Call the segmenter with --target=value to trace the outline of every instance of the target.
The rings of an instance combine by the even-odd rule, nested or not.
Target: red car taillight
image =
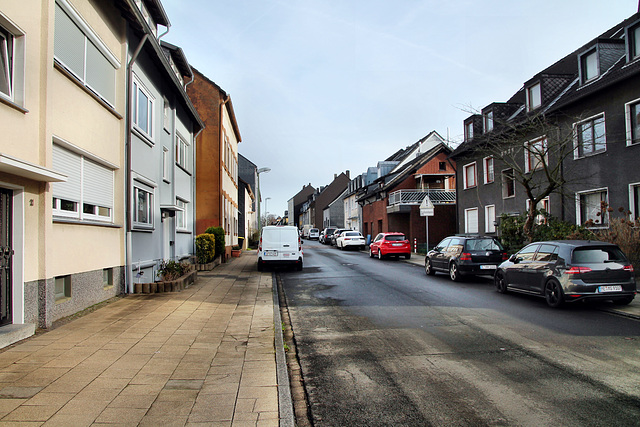
[[[261,251],[262,249],[262,237],[260,237],[258,250]]]
[[[574,266],[569,269],[570,270],[565,271],[566,274],[578,274],[590,272],[592,271],[592,269],[588,267],[580,267]]]
[[[505,261],[509,259],[508,254],[505,252],[503,252],[502,255],[502,261]]]
[[[623,268],[624,271],[628,271],[632,273],[634,272],[634,269],[632,265],[625,265]]]
[[[464,261],[470,261],[472,260],[471,255],[470,253],[462,253],[460,256],[459,260]]]

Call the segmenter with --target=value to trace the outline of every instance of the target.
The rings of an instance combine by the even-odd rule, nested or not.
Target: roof
[[[166,49],[173,59],[179,70],[183,76],[193,77],[193,73],[189,64],[183,51],[180,47],[176,46],[165,41],[161,41],[161,46]]]

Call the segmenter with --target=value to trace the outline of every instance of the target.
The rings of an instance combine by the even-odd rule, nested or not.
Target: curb
[[[287,364],[284,349],[284,341],[282,327],[282,321],[280,313],[279,297],[276,277],[276,273],[272,272],[272,293],[273,297],[275,344],[276,369],[278,388],[278,393],[280,426],[287,427],[293,427],[296,425],[293,407]]]

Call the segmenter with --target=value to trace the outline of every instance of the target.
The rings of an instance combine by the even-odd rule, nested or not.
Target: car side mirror
[[[519,261],[519,260],[516,256],[516,254],[514,254],[510,256],[509,261],[513,263],[518,263]]]

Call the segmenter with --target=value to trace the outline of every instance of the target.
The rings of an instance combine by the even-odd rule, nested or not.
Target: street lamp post
[[[260,174],[263,173],[268,173],[271,169],[267,167],[263,167],[256,170],[257,180],[257,194],[258,204],[257,208],[258,212],[258,231],[260,236],[261,228],[261,219],[260,206],[261,202],[260,183]]]
[[[272,198],[270,197],[266,197],[265,200],[265,215],[267,223],[268,226],[268,200]]]

